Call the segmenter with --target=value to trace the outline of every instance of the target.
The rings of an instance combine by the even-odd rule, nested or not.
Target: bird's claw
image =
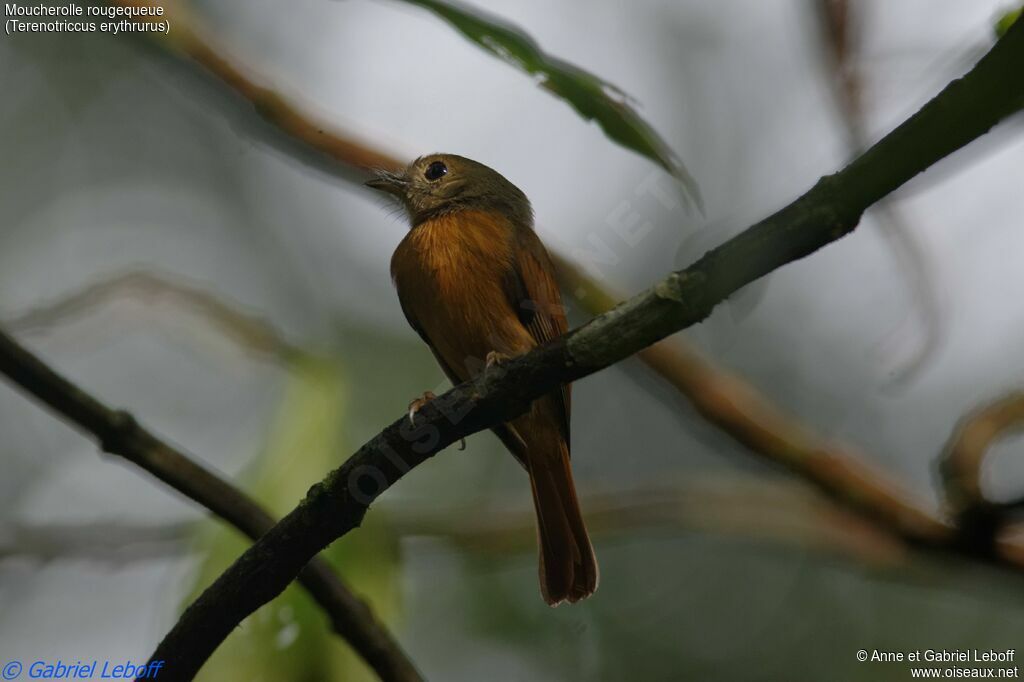
[[[411,426],[415,426],[415,422],[414,418],[416,413],[429,402],[435,399],[436,395],[430,391],[425,391],[420,398],[415,399],[409,403],[409,408],[408,417]],[[463,452],[466,448],[466,443],[465,438],[460,438],[459,450]]]
[[[416,413],[432,400],[436,398],[436,395],[430,391],[425,391],[422,396],[411,401],[408,406],[408,416],[410,425],[415,426],[414,418]]]
[[[499,366],[507,362],[510,358],[509,356],[501,352],[491,350],[487,355],[485,359],[485,369],[489,369],[493,367]]]
[[[491,350],[487,355],[485,359],[485,365],[484,370],[485,378],[490,379],[492,376],[499,377],[503,374],[503,365],[511,359],[510,356],[500,352]]]

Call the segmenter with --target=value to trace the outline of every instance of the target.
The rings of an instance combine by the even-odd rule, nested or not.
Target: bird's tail
[[[564,441],[559,438],[545,448],[528,447],[526,455],[537,519],[540,558],[539,571],[542,596],[549,605],[554,606],[564,601],[576,602],[589,596],[596,590],[599,578],[597,562],[582,517],[571,473],[568,449]]]

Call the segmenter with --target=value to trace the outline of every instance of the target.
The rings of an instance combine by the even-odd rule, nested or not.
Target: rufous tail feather
[[[582,517],[572,477],[567,450],[563,442],[556,441],[559,450],[555,452],[536,452],[536,446],[526,453],[537,520],[540,562],[539,571],[542,596],[548,604],[554,606],[564,601],[572,603],[590,596],[597,588],[599,577],[597,562]]]

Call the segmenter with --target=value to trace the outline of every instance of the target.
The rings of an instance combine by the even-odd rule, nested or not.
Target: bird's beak
[[[375,171],[375,177],[365,183],[366,186],[373,188],[398,197],[403,197],[408,183],[404,176],[390,171],[382,170]]]

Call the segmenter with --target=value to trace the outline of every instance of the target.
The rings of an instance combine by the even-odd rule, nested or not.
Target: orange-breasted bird
[[[448,154],[433,154],[416,159],[401,173],[382,171],[366,185],[398,197],[407,212],[412,227],[392,256],[391,272],[406,319],[428,345],[447,377],[457,385],[509,357],[521,354],[566,332],[567,323],[550,258],[533,228],[532,208],[524,193],[496,171],[469,158]],[[541,593],[547,603],[575,602],[592,594],[598,585],[598,567],[579,506],[570,466],[570,385],[535,400],[527,413],[492,429],[529,475],[537,519]],[[410,404],[410,418],[432,393]]]

